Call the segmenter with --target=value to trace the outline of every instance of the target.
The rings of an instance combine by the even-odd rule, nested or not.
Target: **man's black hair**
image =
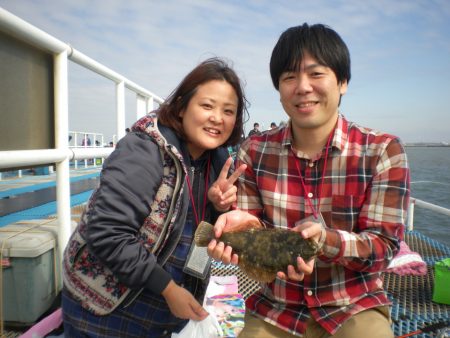
[[[309,25],[305,22],[303,25],[292,27],[283,32],[273,50],[270,62],[270,71],[273,84],[278,91],[279,87],[279,80],[281,75],[287,71],[297,71],[306,52],[309,54],[321,64],[332,69],[337,77],[338,83],[349,82],[351,77],[350,64],[350,54],[346,45],[340,36],[332,29],[326,25],[320,24]]]

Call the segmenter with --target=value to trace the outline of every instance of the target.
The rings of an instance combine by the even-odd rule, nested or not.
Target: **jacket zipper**
[[[175,203],[175,199],[172,198],[166,220],[163,226],[163,230],[157,241],[153,247],[152,253],[155,253],[161,243],[162,240],[165,236],[166,230],[167,232],[168,225],[172,216]],[[178,158],[171,153],[168,154],[174,159],[174,161],[176,168],[177,176],[175,185],[174,190],[174,196],[178,193],[181,186],[181,176],[182,168],[178,159]],[[144,287],[136,291],[135,295],[129,297],[131,298],[124,304],[123,308],[127,307],[141,294],[144,289]],[[161,266],[165,264],[172,253],[173,249],[160,263]],[[181,232],[177,239],[176,244],[181,237]],[[162,149],[161,152],[162,154]]]

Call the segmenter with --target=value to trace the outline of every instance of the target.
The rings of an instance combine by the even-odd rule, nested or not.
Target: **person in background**
[[[272,122],[270,125],[270,129],[274,129],[278,127],[277,126],[275,122]]]
[[[85,134],[82,140],[81,145],[81,146],[85,147],[89,147],[91,145],[91,141],[88,135],[86,134]]]
[[[254,125],[253,129],[249,131],[251,132],[248,133],[248,136],[251,136],[255,134],[259,134],[260,132],[259,127],[259,123],[255,122]]]
[[[382,274],[398,250],[403,234],[410,194],[409,173],[405,151],[398,137],[360,126],[346,119],[339,111],[340,100],[347,91],[350,78],[350,54],[345,43],[335,31],[323,24],[309,25],[305,23],[283,32],[273,50],[270,62],[271,77],[289,121],[287,126],[246,139],[241,145],[236,160],[237,165],[247,164],[247,168],[238,182],[238,209],[220,216],[215,225],[216,236],[252,221],[259,220],[263,227],[290,229],[306,239],[313,239],[321,249],[317,257],[307,262],[297,256],[296,266],[290,265],[286,271],[280,271],[273,282],[262,285],[261,289],[246,300],[246,324],[239,338],[256,337],[323,337],[356,338],[393,337],[389,314],[389,300],[383,288]],[[233,248],[213,240],[208,247],[208,253],[215,259],[227,263],[237,264],[240,258],[233,252]]]
[[[189,319],[199,321],[208,315],[202,304],[209,273],[206,251],[200,252],[193,244],[193,234],[198,223],[204,220],[212,223],[236,201],[236,179],[245,169],[245,164],[232,173],[232,160],[227,153],[226,146],[237,144],[243,131],[243,123],[248,116],[246,100],[240,79],[225,61],[213,57],[201,63],[187,75],[164,103],[154,112],[137,121],[105,161],[100,180],[100,185],[88,201],[86,209],[64,252],[62,305],[65,335],[71,337],[170,337],[172,332],[179,332]]]

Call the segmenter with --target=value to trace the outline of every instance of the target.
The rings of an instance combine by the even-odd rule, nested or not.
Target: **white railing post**
[[[56,148],[59,150],[64,150],[68,153],[68,86],[68,66],[67,51],[64,51],[54,56],[55,106],[55,134]],[[56,163],[57,180],[56,192],[58,227],[58,244],[59,256],[62,260],[64,249],[71,234],[71,221],[70,198],[70,186],[69,159],[68,156],[63,160]]]
[[[74,134],[74,147],[78,147],[78,134],[76,131]],[[78,169],[78,160],[75,160],[74,163],[74,169]]]
[[[118,140],[120,140],[125,134],[125,85],[123,81],[121,81],[116,84],[116,103],[117,125],[117,130]]]
[[[152,95],[151,97],[147,99],[147,102],[146,113],[148,113],[154,110],[154,98]]]
[[[137,106],[136,119],[138,120],[142,117],[146,115],[146,111],[148,102],[147,98],[139,94],[136,94],[136,100]]]
[[[412,198],[410,200],[408,212],[407,230],[410,231],[414,230],[413,229],[414,219],[414,214],[415,200],[416,199]]]

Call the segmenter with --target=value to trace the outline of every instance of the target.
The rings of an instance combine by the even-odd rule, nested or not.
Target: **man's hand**
[[[297,266],[289,265],[287,273],[281,271],[277,272],[277,276],[281,279],[290,279],[296,281],[302,281],[305,275],[310,275],[313,271],[314,267],[315,259],[312,259],[307,262],[304,261],[301,257],[297,257]],[[322,237],[324,233],[322,224],[314,222],[307,221],[294,227],[292,230],[299,233],[304,239],[311,238],[317,243],[322,240]]]
[[[247,166],[243,164],[238,168],[234,172],[231,176],[227,178],[228,173],[232,163],[233,163],[233,159],[230,156],[225,163],[216,181],[212,185],[208,191],[208,198],[213,204],[216,210],[221,211],[228,211],[232,205],[237,199],[237,188],[234,184],[239,177],[245,170]]]
[[[251,228],[255,228],[262,227],[257,217],[254,216],[246,212],[239,210],[234,210],[220,215],[214,226],[215,233],[215,237],[219,239],[223,232],[227,232],[245,230]],[[214,239],[208,244],[208,254],[213,258],[226,264],[230,264],[238,265],[238,255],[232,253],[232,246],[225,246],[225,244]]]
[[[286,273],[281,271],[277,272],[277,277],[284,280],[288,279],[296,281],[301,281],[303,280],[305,275],[310,275],[313,271],[314,267],[315,259],[311,259],[310,261],[306,262],[300,257],[297,257],[297,266],[295,269],[293,265],[288,265],[288,267],[287,276]]]
[[[179,286],[172,280],[171,280],[167,286],[163,291],[162,294],[166,301],[172,314],[178,318],[187,319],[191,319],[196,321],[200,321],[204,319],[209,315],[208,313],[187,290]]]

